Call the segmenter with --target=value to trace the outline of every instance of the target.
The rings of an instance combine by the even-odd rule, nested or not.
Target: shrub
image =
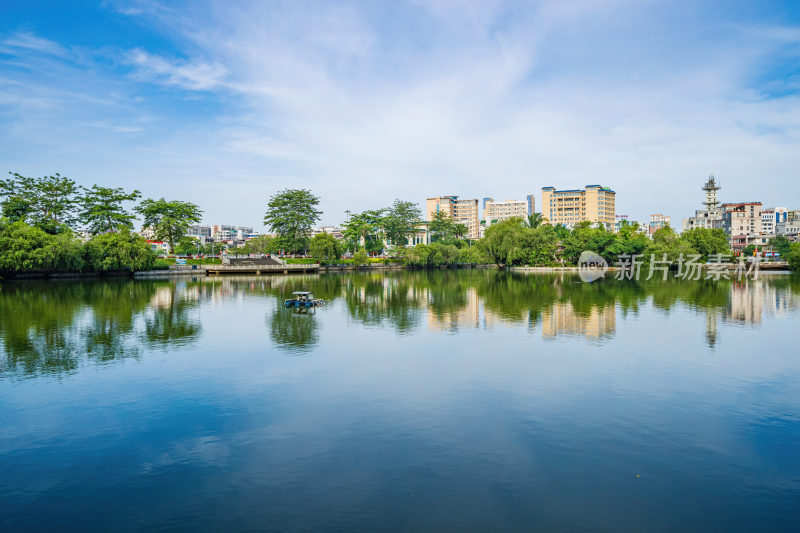
[[[341,255],[341,242],[330,234],[326,233],[321,233],[316,235],[311,239],[310,246],[310,253],[315,259],[324,264],[335,263]]]
[[[462,264],[487,264],[491,262],[486,255],[476,246],[472,246],[467,248],[463,248],[459,251],[458,262]]]
[[[128,271],[145,270],[154,267],[156,257],[145,240],[141,237],[126,231],[102,234],[94,237],[85,244],[84,248],[86,260],[93,270],[100,272],[115,271]]]
[[[800,270],[800,243],[792,243],[790,249],[790,250],[786,258],[791,269],[796,271]]]
[[[367,264],[369,260],[368,255],[364,249],[359,249],[353,256],[352,261],[354,265],[358,266],[362,266]]]
[[[78,271],[82,269],[84,264],[81,252],[81,245],[70,232],[54,235],[49,234],[37,227],[31,226],[22,221],[10,223],[5,219],[0,225],[0,271],[10,272],[68,270]]]

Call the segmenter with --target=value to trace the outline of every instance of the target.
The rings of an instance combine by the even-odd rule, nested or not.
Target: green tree
[[[786,258],[791,269],[796,271],[800,270],[800,243],[792,243],[790,246],[790,250]]]
[[[359,213],[353,213],[347,212],[348,218],[344,225],[344,237],[347,243],[349,249],[356,250],[360,247],[365,247],[366,251],[373,252],[380,251],[383,247],[383,230],[385,209],[379,209],[377,210],[369,210]]]
[[[270,198],[263,222],[274,232],[278,234],[279,244],[283,249],[292,252],[298,252],[305,251],[308,247],[310,230],[317,222],[322,214],[317,208],[320,199],[313,195],[309,189],[286,189],[274,195]]]
[[[123,270],[127,271],[146,270],[153,266],[156,256],[146,241],[140,236],[125,230],[116,232],[96,235],[84,245],[87,261],[92,269],[99,272],[116,271]]]
[[[63,232],[64,228],[76,224],[75,213],[80,201],[79,188],[73,180],[57,173],[53,176],[32,178],[9,172],[12,177],[0,181],[0,194],[3,198],[2,205],[2,210],[4,214],[15,220],[21,220],[38,227],[51,234]]]
[[[484,252],[477,246],[464,247],[459,251],[458,262],[462,264],[468,264],[472,265],[479,264],[486,264],[490,263]]]
[[[789,254],[791,250],[791,243],[784,235],[780,235],[770,240],[770,244],[773,251],[780,254],[781,258],[785,258]]]
[[[405,263],[410,266],[415,266],[426,267],[428,264],[428,257],[430,254],[430,250],[429,245],[420,243],[406,250],[405,255]]]
[[[687,257],[695,252],[686,241],[680,239],[676,232],[670,226],[665,226],[655,231],[651,242],[645,251],[646,261],[653,259],[657,261],[663,261],[665,256],[667,261],[674,265],[676,264],[681,256]]]
[[[117,231],[121,229],[132,229],[135,216],[123,207],[123,202],[134,201],[142,196],[137,189],[128,194],[121,188],[108,188],[95,185],[90,189],[84,188],[84,194],[81,200],[82,210],[80,214],[81,221],[86,224],[90,232],[94,234]]]
[[[455,237],[456,231],[456,223],[450,215],[443,211],[438,211],[433,214],[429,223],[429,231],[431,235],[431,241],[433,242],[445,240]]]
[[[179,241],[175,249],[175,253],[182,255],[193,255],[199,253],[200,244],[199,240],[193,237],[183,236]]]
[[[694,228],[684,232],[679,236],[682,241],[688,244],[695,253],[701,255],[703,260],[708,260],[709,256],[720,254],[730,254],[731,252],[728,238],[724,230],[720,229]]]
[[[539,227],[547,221],[547,219],[543,217],[542,213],[535,213],[535,212],[527,216],[525,220],[525,224],[528,228],[535,229]]]
[[[369,257],[366,251],[362,248],[355,252],[352,259],[355,266],[362,266],[368,264]]]
[[[275,238],[268,235],[261,235],[248,241],[247,241],[243,247],[239,249],[239,253],[244,254],[268,254],[277,253],[279,249]]]
[[[550,225],[540,225],[534,228],[527,227],[523,234],[523,244],[529,265],[534,266],[552,266],[558,264],[559,239],[555,228]]]
[[[555,231],[560,241],[564,241],[566,239],[570,237],[571,233],[570,229],[563,224],[559,223],[554,226]]]
[[[421,210],[418,204],[411,202],[396,199],[390,208],[385,210],[384,216],[382,222],[384,234],[388,241],[393,245],[405,246],[410,236],[414,234],[416,230],[415,227],[421,218]]]
[[[32,206],[29,200],[18,196],[10,196],[5,198],[0,207],[0,216],[4,217],[10,222],[15,222],[19,221],[26,222],[29,218],[31,214]]]
[[[22,221],[9,223],[0,219],[0,272],[52,271],[57,270],[80,271],[83,267],[83,258],[80,244],[73,236],[71,232],[55,235],[48,234],[39,227],[31,226]]]
[[[464,239],[468,234],[469,230],[467,225],[462,223],[456,223],[453,227],[453,238],[460,240]]]
[[[576,264],[580,256],[583,251],[593,251],[604,257],[608,262],[616,262],[619,248],[612,246],[618,238],[614,233],[608,231],[603,227],[597,227],[589,221],[577,223],[570,233],[562,242],[564,248],[563,253],[564,258],[572,264]]]
[[[437,267],[456,265],[460,256],[459,249],[453,245],[436,242],[429,245],[430,252],[427,258],[427,266],[432,267]]]
[[[748,244],[750,245],[745,246],[742,252],[744,256],[751,257],[753,256],[756,250],[756,246],[752,244]]]
[[[310,252],[312,256],[323,264],[334,263],[340,258],[342,250],[340,241],[333,236],[327,233],[321,233],[316,235],[311,239],[310,246]]]
[[[651,241],[647,236],[640,232],[640,225],[636,222],[623,221],[614,241],[609,244],[607,250],[610,259],[617,260],[620,255],[640,255],[646,250],[651,243]]]
[[[169,243],[170,253],[175,253],[175,246],[186,234],[190,225],[200,223],[202,212],[198,206],[192,203],[179,201],[168,201],[163,198],[157,200],[149,199],[143,200],[134,210],[144,218],[143,225],[152,229],[157,238]]]
[[[486,229],[484,238],[479,243],[481,249],[491,261],[499,266],[517,264],[526,259],[523,247],[524,231],[523,223],[521,218],[511,218],[491,225]]]

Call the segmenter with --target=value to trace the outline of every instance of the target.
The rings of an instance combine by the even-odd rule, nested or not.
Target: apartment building
[[[800,210],[787,211],[784,219],[776,223],[776,234],[785,236],[794,239],[800,237]]]
[[[758,235],[762,233],[762,202],[744,202],[742,203],[728,203],[722,204],[723,215],[722,216],[722,227],[731,240],[731,245],[734,250],[739,250],[747,246],[748,240],[748,236],[754,235]]]
[[[649,235],[653,235],[657,230],[671,225],[671,217],[661,214],[650,214],[650,220],[648,230]]]
[[[600,185],[588,185],[582,189],[558,190],[554,187],[542,187],[542,215],[553,224],[562,224],[571,227],[580,222],[587,221],[603,224],[607,228],[612,230],[615,226],[615,191]]]
[[[461,223],[467,226],[468,230],[467,238],[474,239],[479,239],[479,203],[477,199],[461,199],[457,196],[440,196],[440,197],[427,198],[426,207],[427,220],[431,220],[436,213],[443,212],[449,216],[457,223]]]
[[[313,237],[319,234],[323,234],[323,233],[332,235],[335,238],[340,240],[344,238],[344,229],[340,227],[332,226],[320,226],[322,227],[312,228],[310,232],[310,236]]]
[[[535,212],[535,202],[534,195],[531,194],[526,196],[526,200],[515,200],[495,201],[491,198],[483,198],[483,220],[485,220],[487,226],[501,221],[516,217],[525,218]]]
[[[776,219],[775,208],[768,208],[764,207],[761,212],[761,216],[762,232],[766,234],[774,234],[775,232]]]
[[[233,241],[238,240],[242,241],[260,235],[250,227],[227,225],[211,225],[211,237],[216,241]]]

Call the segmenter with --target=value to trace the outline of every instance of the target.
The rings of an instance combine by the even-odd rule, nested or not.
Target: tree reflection
[[[268,320],[272,339],[279,346],[293,353],[305,353],[319,343],[319,332],[314,309],[288,309],[283,307],[282,300],[277,308],[273,313],[271,320]]]
[[[175,281],[91,280],[78,281],[16,282],[0,284],[0,376],[72,372],[84,361],[102,363],[140,356],[142,349],[182,347],[199,339],[202,328],[198,307],[219,303],[237,305],[247,299],[263,299],[276,307],[266,318],[272,341],[291,352],[306,352],[319,344],[322,314],[344,311],[353,322],[370,327],[390,327],[403,336],[424,327],[436,331],[455,331],[467,328],[491,328],[500,323],[521,325],[548,338],[575,334],[590,340],[614,336],[619,318],[650,307],[666,313],[683,306],[705,316],[705,341],[712,347],[719,341],[721,323],[759,324],[765,316],[789,313],[800,306],[800,275],[764,275],[758,280],[683,281],[676,278],[621,282],[610,277],[588,285],[571,273],[525,274],[478,269],[472,270],[399,271],[318,275],[281,275]],[[283,308],[283,300],[298,290],[308,290],[325,299],[329,306],[302,315]]]
[[[196,299],[189,297],[171,281],[98,280],[67,281],[13,282],[0,285],[0,343],[2,347],[0,375],[31,375],[70,372],[78,368],[82,360],[100,363],[139,356],[142,341],[156,344],[169,343],[183,344],[196,338],[200,330],[199,320],[188,319],[188,310],[197,304]]]
[[[201,328],[198,317],[190,315],[189,311],[198,305],[198,293],[196,285],[178,285],[174,286],[159,287],[151,301],[150,308],[145,316],[144,337],[149,344],[166,348],[184,346],[196,340]]]
[[[365,273],[357,273],[344,280],[342,287],[347,311],[353,319],[367,325],[376,325],[391,324],[400,332],[411,332],[420,321],[418,310],[425,305],[425,295],[420,284],[416,283],[412,273],[409,277],[388,276]]]

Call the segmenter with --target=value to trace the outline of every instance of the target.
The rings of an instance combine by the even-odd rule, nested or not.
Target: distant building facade
[[[776,219],[775,208],[773,207],[763,207],[761,213],[761,225],[763,233],[770,234],[774,234],[775,232]]]
[[[525,200],[515,200],[495,201],[491,198],[483,198],[483,220],[485,220],[487,226],[501,221],[516,217],[524,219],[535,212],[535,199],[533,194],[528,194]]]
[[[784,236],[793,240],[800,239],[800,210],[794,210],[790,211],[787,211],[785,215],[785,219],[776,223],[776,234]]]
[[[429,222],[437,212],[444,212],[456,222],[466,225],[468,229],[467,237],[471,239],[479,239],[479,203],[477,199],[461,199],[457,196],[441,196],[427,199],[426,206],[426,212]]]
[[[671,217],[661,214],[651,214],[649,223],[648,230],[649,235],[653,235],[656,231],[665,227],[669,227],[671,224]]]
[[[310,233],[311,237],[320,234],[328,234],[332,235],[335,239],[344,239],[344,232],[343,228],[338,227],[334,226],[324,226],[320,227],[311,229]]]
[[[727,203],[722,205],[723,212],[722,227],[730,239],[732,248],[737,251],[742,249],[748,245],[748,237],[762,235],[762,206],[761,202],[744,202],[742,203]]]
[[[558,190],[554,187],[542,187],[541,207],[543,217],[553,224],[561,224],[571,227],[580,222],[586,221],[603,224],[607,229],[613,229],[616,223],[615,214],[615,191],[600,185],[588,185],[582,189]]]

